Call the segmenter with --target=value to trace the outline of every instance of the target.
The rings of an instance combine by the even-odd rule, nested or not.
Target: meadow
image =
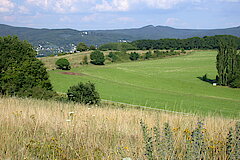
[[[71,103],[64,103],[53,101],[44,101],[32,99],[25,99],[4,97],[0,97],[0,159],[84,159],[122,159],[128,157],[135,159],[147,159],[145,148],[146,143],[140,123],[141,120],[149,129],[155,126],[161,128],[159,134],[164,138],[164,130],[162,130],[166,121],[170,126],[170,130],[168,136],[172,137],[171,145],[174,145],[174,153],[176,153],[177,159],[190,159],[185,157],[188,146],[188,140],[191,139],[191,134],[197,127],[197,123],[200,119],[203,123],[203,127],[200,131],[204,134],[204,145],[206,149],[204,153],[205,159],[228,159],[229,156],[226,151],[229,144],[227,138],[230,127],[235,128],[236,120],[210,116],[206,117],[169,113],[125,107],[114,104],[106,104],[99,106],[90,106]],[[239,136],[240,131],[238,127],[237,135]],[[240,155],[235,148],[238,157]],[[237,141],[239,148],[239,138]],[[194,150],[198,152],[201,150]]]
[[[37,59],[39,59],[44,63],[46,68],[49,70],[55,69],[56,68],[55,63],[58,59],[63,58],[69,59],[68,60],[70,63],[71,61],[71,66],[72,68],[81,67],[80,62],[82,62],[84,56],[87,56],[89,60],[90,58],[90,53],[93,51],[83,51],[85,52],[80,52],[72,54],[68,54],[60,56],[56,56],[42,57]],[[133,51],[127,51],[127,53],[134,52],[134,51],[140,53],[140,54],[145,53],[148,51],[140,50],[135,50]],[[104,55],[108,55],[110,51],[103,51]]]
[[[138,105],[175,111],[203,114],[219,115],[231,117],[239,117],[240,113],[240,93],[239,89],[218,86],[214,86],[210,83],[205,82],[200,79],[204,74],[207,74],[209,79],[214,79],[217,74],[215,65],[217,52],[215,51],[195,51],[188,55],[184,55],[176,57],[171,57],[162,59],[152,60],[121,63],[115,63],[102,66],[87,65],[71,69],[70,72],[79,73],[81,75],[74,75],[62,74],[63,71],[59,70],[49,71],[51,81],[54,87],[57,92],[67,92],[69,87],[76,84],[81,81],[84,82],[90,81],[95,83],[96,87],[99,92],[102,99]]]

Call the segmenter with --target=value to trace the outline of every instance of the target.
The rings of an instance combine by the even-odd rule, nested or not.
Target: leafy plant
[[[130,60],[134,61],[137,60],[138,60],[139,56],[139,54],[135,52],[131,52],[130,54],[130,58],[129,56]]]
[[[94,84],[90,82],[84,83],[80,82],[79,84],[70,87],[67,93],[68,99],[71,101],[77,102],[85,104],[99,104],[100,102],[100,98],[99,93],[95,90],[95,86]]]
[[[93,51],[90,55],[91,63],[97,65],[104,65],[105,60],[103,52],[98,51],[100,50],[97,50]]]
[[[77,49],[76,47],[77,51],[83,52],[81,51],[87,51],[88,49],[88,47],[85,43],[81,42],[77,45]]]
[[[66,70],[70,70],[71,68],[70,64],[68,60],[64,58],[61,58],[57,60],[55,64],[56,65],[58,69]]]

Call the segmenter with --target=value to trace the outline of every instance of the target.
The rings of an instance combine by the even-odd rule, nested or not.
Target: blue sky
[[[0,24],[38,28],[71,28],[79,30],[85,30],[129,28],[136,28],[148,25],[160,25],[169,26],[177,28],[205,29],[220,28],[224,28],[240,26],[240,0],[0,0]]]

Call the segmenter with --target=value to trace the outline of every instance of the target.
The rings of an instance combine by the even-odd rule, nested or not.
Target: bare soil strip
[[[60,72],[61,74],[74,75],[82,76],[86,76],[87,75],[82,73],[68,72]]]

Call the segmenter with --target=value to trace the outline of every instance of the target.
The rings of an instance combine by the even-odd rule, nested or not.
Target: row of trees
[[[219,48],[219,44],[221,39],[226,39],[224,40],[230,41],[232,40],[237,42],[237,48],[240,49],[240,38],[238,37],[233,36],[229,35],[219,35],[215,36],[206,36],[202,38],[196,37],[185,39],[169,39],[149,40],[139,40],[131,42],[131,45],[135,46],[136,48],[141,50],[158,49],[165,49],[169,50],[170,49],[174,49],[178,50],[183,48],[183,49],[187,50],[196,49],[217,49]]]
[[[109,43],[101,45],[98,49],[102,51],[112,50],[119,51],[135,50],[138,48],[134,46],[130,43],[122,43],[118,42],[120,43]]]

